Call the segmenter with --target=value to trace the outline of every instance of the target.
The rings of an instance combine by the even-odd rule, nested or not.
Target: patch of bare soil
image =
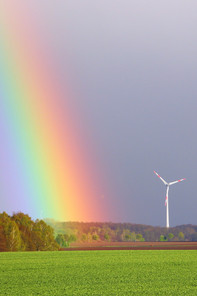
[[[74,243],[68,248],[60,249],[63,250],[68,251],[73,250],[71,251],[92,250],[197,250],[197,242],[92,242],[90,243]]]

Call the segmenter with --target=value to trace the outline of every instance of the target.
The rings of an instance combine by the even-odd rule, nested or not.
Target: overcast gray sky
[[[111,215],[108,220],[114,221],[140,223],[165,226],[165,187],[154,174],[154,169],[167,181],[173,181],[184,176],[187,180],[170,188],[169,196],[170,212],[170,225],[175,225],[192,223],[197,225],[197,217],[196,213],[197,205],[196,190],[197,178],[197,143],[196,136],[197,116],[197,36],[196,32],[197,24],[197,1],[167,0],[163,1],[143,0],[83,0],[61,1],[51,0],[43,1],[28,1],[32,11],[32,15],[37,21],[38,29],[49,49],[49,53],[53,58],[60,82],[64,86],[64,78],[68,79],[83,120],[83,125],[88,129],[90,136],[95,144],[96,154],[101,160],[103,172],[111,191],[111,195],[106,197],[111,203]]]

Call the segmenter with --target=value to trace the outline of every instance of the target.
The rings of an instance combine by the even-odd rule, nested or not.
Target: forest
[[[4,212],[0,214],[0,251],[47,251],[58,250],[69,246],[73,242],[81,244],[84,242],[91,242],[106,241],[110,242],[139,241],[150,241],[154,242],[159,241],[197,241],[197,226],[193,225],[184,225],[173,227],[168,229],[163,227],[157,227],[139,224],[126,223],[98,222],[91,222],[87,223],[83,222],[59,222],[52,219],[39,220],[39,219],[34,220],[28,215],[21,212],[15,213],[11,216]]]
[[[114,242],[135,241],[147,241],[151,242],[164,241],[197,241],[197,226],[193,225],[184,225],[173,227],[168,229],[164,227],[151,226],[139,224],[126,223],[100,222],[93,222],[89,223],[79,222],[58,222],[49,218],[44,221],[53,228],[55,232],[56,239],[61,247],[65,247],[74,241],[81,243],[85,242],[104,241]]]

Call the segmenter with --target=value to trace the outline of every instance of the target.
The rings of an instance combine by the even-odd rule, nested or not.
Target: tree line
[[[50,219],[45,219],[46,223],[53,227],[56,235],[56,238],[61,247],[64,246],[68,246],[70,243],[75,241],[80,242],[108,241],[116,242],[133,241],[188,241],[197,241],[197,226],[193,225],[184,225],[173,227],[168,229],[164,227],[157,227],[139,224],[125,223],[113,223],[111,222],[107,223],[91,222],[93,223],[75,222],[58,222],[54,220]]]
[[[67,247],[73,242],[81,243],[86,242],[108,241],[109,242],[150,241],[197,241],[197,226],[193,225],[183,225],[167,229],[168,228],[156,227],[146,225],[127,223],[114,223],[110,222],[106,223],[92,222],[93,223],[75,222],[60,222],[50,219],[40,220],[38,219],[33,221],[30,216],[21,212],[9,216],[6,212],[0,213],[0,251],[49,251]]]

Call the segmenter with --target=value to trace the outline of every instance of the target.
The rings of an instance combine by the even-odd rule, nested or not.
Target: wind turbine
[[[169,186],[170,186],[177,183],[182,181],[186,179],[185,178],[175,181],[168,183],[157,173],[154,170],[154,172],[161,180],[166,186],[166,197],[165,201],[166,211],[166,228],[169,228],[169,207],[168,200]]]

